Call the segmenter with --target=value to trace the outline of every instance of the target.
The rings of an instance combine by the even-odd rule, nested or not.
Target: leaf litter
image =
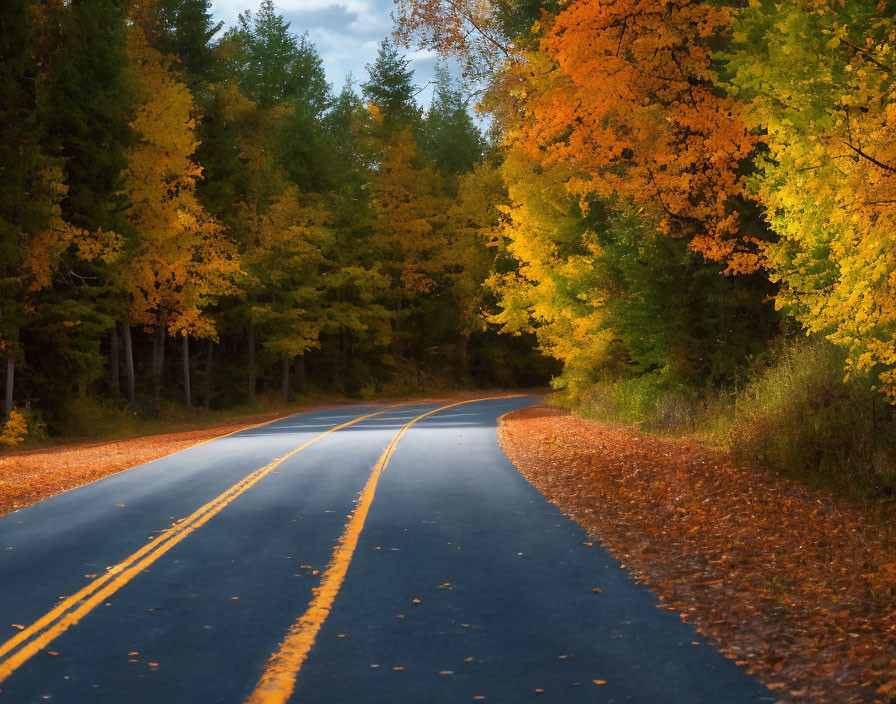
[[[529,481],[616,557],[635,579],[650,586],[665,608],[679,612],[712,645],[788,701],[847,704],[896,702],[896,540],[888,530],[859,504],[815,490],[756,468],[736,466],[727,454],[686,439],[668,439],[572,416],[559,409],[536,407],[504,416],[498,435],[506,453]]]

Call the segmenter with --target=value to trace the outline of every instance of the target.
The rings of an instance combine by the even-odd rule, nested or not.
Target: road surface
[[[529,485],[502,453],[495,434],[499,415],[536,403],[533,397],[508,397],[447,406],[441,403],[341,408],[305,413],[209,442],[84,486],[0,518],[0,702],[206,703],[271,704],[278,702],[395,704],[561,702],[719,703],[774,702],[775,697],[709,646],[645,588],[634,583],[620,565]]]

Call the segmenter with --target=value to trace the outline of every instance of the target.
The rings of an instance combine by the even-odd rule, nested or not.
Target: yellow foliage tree
[[[782,286],[776,300],[778,307],[797,317],[808,330],[826,335],[849,352],[850,369],[875,372],[889,396],[896,401],[896,182],[896,107],[893,103],[896,21],[883,4],[810,0],[781,4],[753,0],[741,13],[735,26],[735,48],[728,56],[733,86],[749,107],[748,117],[754,127],[763,131],[769,154],[758,161],[759,172],[753,185],[780,240],[766,249],[771,279]]]
[[[133,321],[155,331],[155,343],[153,365],[156,407],[158,411],[165,334],[200,337],[214,336],[214,323],[202,311],[220,296],[234,291],[233,280],[239,269],[234,249],[218,223],[204,211],[195,196],[195,184],[201,177],[201,168],[192,158],[197,145],[192,95],[171,70],[172,58],[161,54],[149,46],[141,29],[135,24],[129,29],[128,44],[130,81],[141,90],[131,127],[139,138],[128,154],[125,187],[130,205],[126,216],[133,227],[134,237],[128,248],[123,272],[130,295],[130,314]]]
[[[577,198],[567,191],[566,184],[577,173],[571,166],[561,163],[542,168],[537,161],[521,149],[511,149],[503,166],[503,173],[508,188],[510,204],[503,208],[503,217],[498,232],[507,251],[518,264],[514,271],[492,274],[488,285],[498,294],[501,311],[489,318],[505,332],[516,334],[536,332],[541,350],[562,362],[569,369],[590,368],[603,359],[613,333],[607,329],[606,303],[610,292],[603,288],[599,269],[595,264],[602,251],[594,232],[589,231]]]
[[[371,177],[371,200],[376,216],[375,228],[388,248],[388,256],[396,268],[397,281],[404,295],[410,298],[433,291],[439,285],[439,278],[444,269],[445,227],[448,203],[441,189],[441,177],[431,169],[418,163],[417,146],[411,126],[405,126],[374,139],[376,164]],[[381,120],[377,108],[370,106],[370,116],[375,124]]]

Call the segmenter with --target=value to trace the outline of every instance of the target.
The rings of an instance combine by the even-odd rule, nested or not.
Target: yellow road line
[[[396,404],[380,411],[370,413],[329,429],[280,458],[257,470],[173,526],[73,595],[68,597],[43,616],[0,646],[0,682],[67,629],[78,622],[98,604],[118,590],[187,536],[206,522],[285,461],[310,445],[332,433],[369,418],[380,415],[405,404]]]
[[[314,597],[305,612],[290,628],[278,649],[270,658],[266,670],[244,704],[285,704],[292,694],[298,674],[323,624],[330,612],[335,599],[342,585],[373,500],[379,478],[387,466],[401,437],[414,424],[426,417],[444,410],[466,404],[484,401],[520,397],[513,395],[462,401],[446,405],[418,416],[401,428],[378,460],[336,547],[330,562],[321,578],[320,586],[314,590]]]

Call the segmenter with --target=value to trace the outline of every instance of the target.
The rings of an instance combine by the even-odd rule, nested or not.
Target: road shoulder
[[[762,472],[734,466],[726,455],[691,442],[663,439],[626,428],[613,427],[571,416],[560,410],[539,406],[504,416],[499,434],[503,449],[527,479],[615,555],[638,580],[648,584],[664,603],[709,638],[722,653],[735,660],[787,701],[846,702],[888,701],[896,692],[893,632],[896,628],[896,549],[885,533],[865,517],[859,507]]]

